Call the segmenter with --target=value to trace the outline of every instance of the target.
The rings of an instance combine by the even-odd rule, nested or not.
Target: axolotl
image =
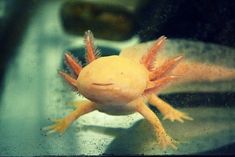
[[[159,146],[163,149],[170,147],[176,149],[179,142],[175,140],[167,133],[157,115],[149,108],[147,104],[155,106],[163,115],[163,119],[168,119],[172,121],[177,121],[182,122],[185,120],[194,120],[190,116],[183,112],[176,109],[156,95],[162,89],[172,83],[181,82],[181,78],[184,81],[197,79],[193,74],[194,73],[200,75],[204,70],[211,71],[211,69],[205,69],[208,67],[203,65],[201,69],[198,71],[188,69],[187,63],[182,63],[184,57],[181,55],[168,59],[159,66],[155,64],[157,54],[166,42],[166,37],[162,36],[152,43],[150,47],[140,56],[136,57],[137,55],[133,52],[128,53],[124,52],[119,55],[100,57],[94,45],[94,38],[92,32],[88,30],[85,34],[86,59],[87,65],[83,68],[70,53],[65,53],[65,59],[69,67],[73,70],[75,77],[60,70],[59,74],[80,94],[84,96],[87,100],[75,102],[77,108],[65,117],[62,119],[55,120],[55,124],[52,125],[45,128],[49,133],[57,132],[62,133],[77,119],[81,116],[96,110],[112,115],[126,115],[138,112],[151,124],[156,135]],[[213,73],[207,73],[203,79],[213,79],[215,75],[214,74],[221,72],[221,68]],[[225,75],[235,74],[233,70],[232,71]],[[136,49],[127,49],[127,51],[132,51]]]

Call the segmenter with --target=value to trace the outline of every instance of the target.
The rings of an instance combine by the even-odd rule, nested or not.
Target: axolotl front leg
[[[84,100],[86,101],[78,101],[72,104],[77,108],[65,117],[61,119],[54,120],[55,124],[52,125],[44,128],[43,130],[49,131],[48,132],[48,134],[56,132],[62,133],[77,119],[83,115],[84,115],[91,112],[96,110],[96,104],[88,100]]]
[[[178,142],[176,141],[167,134],[164,128],[156,114],[145,104],[143,98],[140,98],[130,103],[135,103],[136,108],[136,112],[140,113],[152,126],[154,128],[155,134],[156,135],[159,146],[164,150],[169,146],[175,149],[177,149],[176,145]]]

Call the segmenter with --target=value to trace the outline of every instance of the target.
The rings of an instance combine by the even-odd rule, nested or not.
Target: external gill
[[[77,78],[79,75],[82,69],[82,67],[76,60],[72,55],[71,53],[66,53],[65,55],[65,59],[68,65],[72,71],[76,74],[76,78],[64,72],[60,71],[59,73],[65,80],[67,82],[73,87],[77,88],[76,82]],[[86,57],[87,63],[90,63],[97,58],[98,58],[98,55],[96,51],[95,50],[93,38],[94,38],[92,33],[89,29],[87,32],[85,32],[84,40],[86,48]]]
[[[147,87],[149,88],[145,89],[144,93],[145,95],[155,93],[162,87],[164,87],[174,80],[176,80],[176,79],[180,77],[178,76],[166,76],[164,77],[163,77],[157,80],[153,81],[150,82],[151,85],[152,83],[152,87]]]
[[[86,32],[85,33],[84,40],[87,53],[86,54],[86,60],[87,64],[91,63],[93,61],[98,58],[100,54],[98,50],[95,48],[94,43],[94,37],[91,31],[89,30]]]
[[[65,55],[65,59],[67,63],[75,73],[76,75],[77,77],[82,69],[82,66],[78,63],[77,62],[75,58],[69,53],[66,53]]]
[[[66,53],[65,55],[65,59],[67,63],[70,68],[76,75],[77,78],[79,74],[82,69],[82,66],[79,64],[77,62],[74,58],[70,53]],[[59,73],[65,80],[70,85],[74,88],[77,89],[76,80],[77,79],[72,76],[62,71],[59,71]]]
[[[154,69],[154,65],[155,59],[157,54],[160,50],[165,44],[166,42],[166,38],[165,36],[161,36],[153,45],[150,49],[149,49],[147,54],[143,56],[140,62],[145,65],[146,68],[150,71],[152,71]]]
[[[178,64],[183,58],[183,56],[179,56],[168,60],[163,63],[163,65],[158,68],[157,67],[154,71],[150,72],[150,76],[149,76],[151,81],[153,81],[165,76],[171,72]]]
[[[147,88],[145,89],[144,94],[148,94],[155,93],[162,87],[165,86],[169,83],[177,78],[178,78],[178,76],[170,75],[168,75],[176,66],[183,58],[183,56],[179,56],[165,61],[163,65],[157,68],[154,68],[154,63],[156,59],[156,56],[159,51],[164,45],[166,41],[166,37],[165,36],[161,36],[153,45],[148,51],[148,53],[142,57],[140,61],[146,68],[149,72],[149,83]]]

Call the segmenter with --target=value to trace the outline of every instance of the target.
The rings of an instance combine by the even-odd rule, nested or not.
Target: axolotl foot
[[[160,135],[158,131],[156,134],[158,138],[158,143],[160,147],[164,150],[165,150],[169,147],[170,147],[176,150],[177,148],[177,146],[175,145],[179,144],[179,142],[175,140],[168,135],[164,132],[161,134]]]
[[[54,120],[51,120],[55,123],[54,124],[43,128],[44,131],[47,131],[47,134],[50,134],[55,132],[62,133],[60,134],[64,133],[64,132],[68,127],[70,123],[67,122],[66,119],[58,119]]]
[[[76,109],[69,114],[65,117],[61,119],[53,120],[54,124],[50,126],[43,128],[44,131],[48,131],[47,133],[49,134],[57,132],[62,134],[76,119],[83,115],[93,111],[96,110],[96,106],[93,102],[86,100],[82,101],[73,102],[72,104],[75,108],[76,105]]]
[[[193,118],[192,118],[185,113],[173,108],[172,109],[168,111],[168,112],[164,114],[163,120],[169,119],[170,121],[174,122],[175,120],[180,122],[183,123],[185,119],[186,120],[193,120]]]

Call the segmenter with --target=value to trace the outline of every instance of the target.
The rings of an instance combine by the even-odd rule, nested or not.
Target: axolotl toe
[[[182,122],[185,120],[193,120],[187,114],[177,110],[167,103],[155,95],[161,89],[173,81],[180,79],[180,77],[171,74],[171,73],[183,58],[183,56],[176,56],[168,60],[159,67],[155,67],[154,63],[156,58],[157,53],[162,48],[166,41],[166,37],[163,36],[156,40],[150,49],[146,50],[149,51],[140,58],[137,62],[130,58],[119,56],[98,57],[94,44],[92,32],[88,30],[85,34],[86,57],[87,65],[83,68],[70,53],[65,54],[65,60],[76,75],[76,78],[64,72],[60,72],[61,76],[79,93],[89,100],[77,102],[78,106],[75,110],[62,119],[56,120],[55,124],[46,128],[50,133],[55,132],[64,132],[70,125],[74,121],[81,116],[85,114],[97,110],[112,115],[125,115],[137,112],[141,114],[153,127],[159,144],[161,148],[165,149],[168,147],[177,148],[176,144],[177,142],[167,134],[159,119],[156,115],[147,105],[148,102],[159,109],[164,116],[164,119],[168,119],[172,121],[178,121]]]

